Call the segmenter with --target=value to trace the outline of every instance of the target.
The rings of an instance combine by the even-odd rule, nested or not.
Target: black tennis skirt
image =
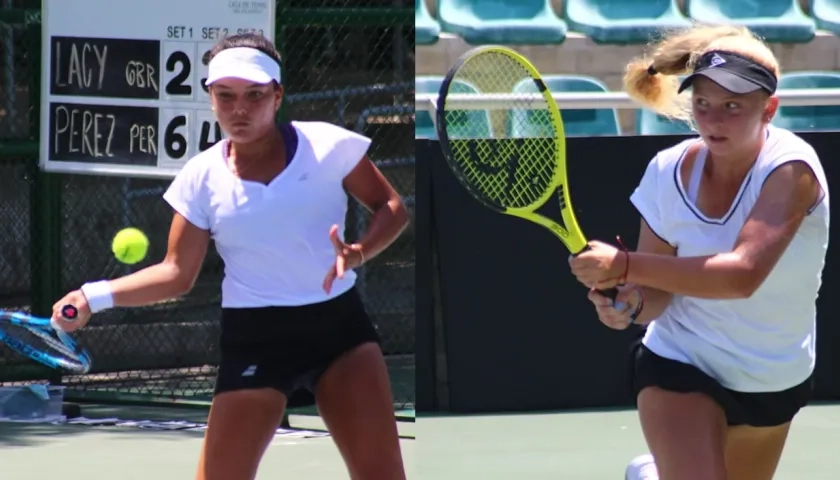
[[[642,344],[640,339],[633,344],[631,351],[631,388],[634,401],[643,388],[654,386],[665,390],[683,393],[694,392],[706,394],[723,407],[729,426],[744,425],[759,427],[777,426],[791,421],[801,408],[807,405],[813,394],[813,376],[802,383],[786,390],[775,392],[740,392],[725,388],[716,380],[693,365],[661,357]]]
[[[345,293],[325,302],[301,306],[285,306],[250,308],[223,308],[220,344],[221,359],[216,382],[215,394],[244,389],[273,388],[287,395],[290,407],[313,405],[316,385],[324,371],[341,355],[365,343],[372,342],[381,343],[375,327],[367,314],[355,287]]]

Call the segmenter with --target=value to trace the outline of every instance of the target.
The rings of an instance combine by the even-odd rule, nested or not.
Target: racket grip
[[[70,321],[76,320],[78,316],[78,310],[75,306],[71,305],[66,305],[62,307],[61,312],[64,319]]]
[[[618,294],[618,290],[615,288],[608,288],[610,289],[601,290],[597,290],[599,294],[604,296],[614,301],[616,298]]]
[[[622,302],[615,302],[618,292],[617,288],[611,288],[609,289],[601,290],[597,290],[599,294],[600,294],[610,299],[614,302],[613,308],[620,311],[624,310],[627,306]]]
[[[597,290],[599,294],[608,298],[614,302],[619,292],[616,288],[608,288],[610,289]],[[590,245],[586,245],[581,251],[573,255],[576,256],[583,252],[590,250],[592,248],[588,246]]]

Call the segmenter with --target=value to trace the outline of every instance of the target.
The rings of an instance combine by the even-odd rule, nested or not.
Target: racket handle
[[[608,288],[610,289],[601,290],[597,290],[599,294],[604,296],[614,301],[616,298],[618,294],[618,290],[615,288]]]
[[[614,301],[618,294],[618,290],[615,288],[611,288],[603,290],[597,290],[599,294],[600,294]],[[576,256],[581,253],[590,250],[590,248],[587,244],[581,251],[572,256]]]
[[[627,306],[622,302],[615,302],[618,292],[617,288],[610,288],[603,290],[597,290],[598,293],[608,298],[614,302],[613,308],[620,311],[624,310]]]
[[[62,315],[65,320],[72,321],[77,319],[78,315],[78,310],[75,306],[71,305],[66,305],[61,308]]]
[[[608,298],[614,302],[619,292],[616,288],[608,288],[610,289],[597,290],[599,294]],[[581,251],[572,255],[576,256],[581,253],[589,250],[592,248],[587,244]],[[618,310],[621,304],[615,306]]]

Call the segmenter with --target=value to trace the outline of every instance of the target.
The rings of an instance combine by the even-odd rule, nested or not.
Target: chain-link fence
[[[36,116],[40,42],[37,11],[21,10],[22,5],[0,0],[0,214],[7,232],[0,241],[0,297],[3,308],[31,310],[43,314],[60,295],[90,279],[116,277],[160,260],[164,252],[172,209],[160,198],[169,181],[147,179],[43,174],[33,167],[37,161],[37,128],[30,125]],[[414,29],[411,5],[390,0],[285,0],[277,4],[277,45],[282,54],[286,103],[282,114],[286,119],[328,121],[372,137],[373,145],[369,155],[401,193],[413,214],[414,182],[413,129]],[[50,378],[51,373],[0,348],[0,382],[59,380],[68,386],[67,397],[107,400],[209,399],[214,386],[218,352],[220,287],[223,265],[212,246],[193,290],[183,298],[147,307],[103,312],[76,336],[94,357],[93,372],[79,377]],[[390,368],[396,408],[414,408],[414,231],[410,228],[392,247],[359,271],[359,286],[368,310],[379,329]],[[117,230],[133,225],[149,233],[151,250],[146,262],[130,267],[118,263],[110,254],[110,239]],[[350,240],[362,235],[370,215],[351,200],[346,235]]]

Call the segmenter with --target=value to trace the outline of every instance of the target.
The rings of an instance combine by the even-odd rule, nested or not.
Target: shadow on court
[[[42,480],[46,478],[61,478],[67,480],[103,478],[108,470],[113,469],[121,480],[180,480],[193,477],[203,438],[203,431],[163,431],[133,427],[10,423],[0,423],[0,464],[5,472],[13,472],[14,480]],[[327,436],[312,438],[280,434],[273,439],[264,457],[257,479],[335,480],[349,477],[332,439]],[[83,405],[81,415],[87,418],[117,418],[125,420],[184,421],[202,423],[206,421],[207,409],[122,406],[99,406]],[[291,415],[292,429],[316,432],[323,429],[323,422],[317,417]],[[411,473],[415,463],[415,442],[405,436],[401,442],[410,480],[417,477]],[[404,429],[414,427],[413,423],[399,422],[401,433],[405,435]]]
[[[174,435],[181,435],[190,438],[203,438],[203,432],[197,431],[162,431],[129,427],[107,426],[68,425],[64,424],[55,425],[51,424],[0,423],[0,449],[7,447],[38,447],[56,441],[71,440],[79,436],[97,436],[103,433],[107,433],[111,440],[118,440],[122,437],[128,440],[135,439],[139,434],[149,439],[156,435],[163,439],[172,440]]]
[[[181,434],[199,438],[203,437],[203,431],[187,430],[165,430],[116,425],[86,425],[0,422],[0,449],[5,445],[24,446],[37,446],[37,442],[52,436],[67,437],[99,431],[121,433],[130,435],[138,432],[143,435],[152,433]],[[159,423],[164,422],[187,422],[197,424],[206,424],[209,408],[196,406],[188,407],[173,407],[124,405],[100,405],[82,404],[80,416],[91,419],[116,419],[139,422],[148,421]],[[292,410],[288,416],[289,425],[282,427],[296,431],[327,432],[326,426],[314,410]],[[414,421],[398,421],[400,436],[404,439],[414,439]]]
[[[12,422],[0,422],[0,448],[7,446],[24,447],[41,445],[47,442],[86,435],[97,435],[103,431],[113,435],[113,439],[118,439],[122,436],[130,439],[140,435],[166,434],[170,439],[173,434],[186,436],[190,438],[203,438],[203,432],[180,430],[164,431],[125,426],[103,426]],[[206,422],[208,409],[190,408],[165,408],[126,406],[82,405],[81,414],[85,418],[100,419],[116,418],[121,420],[142,421],[146,420],[159,422],[176,421],[184,421],[198,423]]]

